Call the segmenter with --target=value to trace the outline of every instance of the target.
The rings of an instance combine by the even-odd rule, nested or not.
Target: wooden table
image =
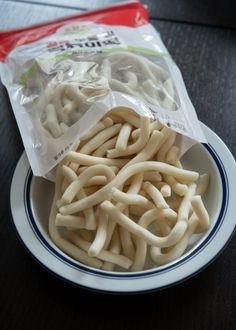
[[[177,286],[151,294],[140,296],[112,296],[92,293],[72,286],[52,276],[33,259],[29,255],[21,244],[13,225],[9,203],[10,185],[14,169],[23,150],[21,139],[5,88],[0,83],[0,131],[1,141],[0,157],[1,161],[0,172],[1,184],[0,217],[0,329],[7,329],[95,329],[199,329],[203,330],[228,329],[236,329],[235,321],[236,305],[236,237],[232,239],[222,254],[206,269],[196,276]],[[236,11],[233,1],[223,1],[146,0],[145,3],[149,6],[152,24],[159,30],[166,45],[182,72],[190,96],[200,119],[220,136],[236,157],[236,30]],[[52,19],[110,3],[117,1],[105,1],[63,0],[0,1],[0,29],[7,29]]]

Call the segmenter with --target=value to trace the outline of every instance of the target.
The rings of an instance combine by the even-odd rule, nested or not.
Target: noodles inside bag
[[[182,135],[177,144],[181,155],[193,141],[206,142],[193,107],[188,97],[181,74],[164,45],[159,35],[149,22],[147,10],[139,1],[94,11],[27,28],[0,33],[0,70],[1,78],[8,91],[13,109],[34,176],[46,176],[65,156],[72,148],[75,143],[99,123],[105,125],[100,121],[112,109],[127,109],[125,116],[131,109],[141,116],[156,121]],[[120,140],[117,150],[111,151],[109,158],[117,158],[125,143]],[[127,124],[122,130],[127,137],[131,128]],[[138,138],[139,133],[131,131]],[[141,130],[136,121],[135,127]]]
[[[188,249],[190,239],[194,233],[205,233],[210,225],[209,216],[201,198],[208,186],[209,175],[183,169],[179,156],[179,149],[175,144],[177,134],[157,121],[131,113],[127,114],[127,110],[119,109],[108,114],[78,142],[57,167],[55,191],[49,222],[49,232],[54,243],[67,254],[86,265],[111,271],[117,268],[121,270],[140,271],[148,268],[147,259],[152,259],[152,267],[165,264],[177,259]]]

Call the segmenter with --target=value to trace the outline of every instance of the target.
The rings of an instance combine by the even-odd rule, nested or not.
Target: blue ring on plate
[[[35,221],[32,210],[30,199],[31,184],[33,176],[31,169],[29,171],[26,178],[24,188],[24,204],[28,221],[31,228],[36,237],[40,242],[51,254],[62,262],[69,266],[85,273],[94,275],[105,278],[115,278],[123,279],[140,278],[144,278],[154,276],[158,274],[167,272],[185,263],[199,253],[204,247],[210,243],[220,228],[225,216],[227,210],[228,204],[229,188],[227,175],[223,164],[221,160],[215,150],[211,145],[207,144],[202,144],[208,151],[210,153],[216,164],[220,174],[222,186],[222,202],[220,212],[217,220],[214,226],[209,234],[194,250],[183,257],[178,261],[174,262],[170,265],[162,266],[161,269],[157,268],[153,269],[142,274],[130,273],[112,273],[108,274],[101,270],[92,269],[67,259],[68,258],[62,255],[54,248],[49,244],[40,231]]]

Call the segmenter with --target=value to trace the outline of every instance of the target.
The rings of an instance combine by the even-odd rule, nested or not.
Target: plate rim
[[[38,262],[48,271],[55,276],[73,285],[93,291],[104,293],[117,294],[136,294],[147,293],[156,291],[179,284],[196,275],[204,269],[219,256],[227,246],[232,238],[234,234],[236,226],[236,219],[234,222],[234,227],[231,231],[224,243],[224,244],[219,247],[216,247],[216,252],[213,257],[210,257],[208,261],[186,276],[178,280],[169,279],[168,284],[159,287],[155,287],[151,286],[150,288],[140,289],[136,287],[129,290],[116,290],[102,289],[100,288],[82,284],[69,279],[51,269],[42,261],[35,255],[27,244],[19,231],[19,229],[17,226],[17,221],[14,217],[13,202],[14,188],[13,190],[14,178],[16,181],[17,171],[23,158],[26,156],[24,151],[19,160],[15,169],[11,185],[10,200],[11,212],[14,226],[20,239],[24,246],[33,258]],[[235,161],[233,156],[228,148],[216,133],[215,133],[209,128],[206,125],[202,124],[204,131],[207,130],[215,139],[217,145],[224,148],[223,149],[226,153],[234,164],[235,167]],[[153,277],[159,276],[159,273],[153,275]],[[234,170],[236,176],[236,166]],[[24,183],[26,179],[24,176]],[[88,269],[90,267],[84,266]],[[28,170],[30,167],[28,164]],[[226,214],[226,216],[228,212],[228,208]],[[219,157],[221,161],[223,160]],[[185,262],[188,263],[188,261]]]

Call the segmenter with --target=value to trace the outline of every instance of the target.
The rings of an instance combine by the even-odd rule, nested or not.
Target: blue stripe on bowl
[[[207,237],[203,239],[201,243],[182,257],[176,261],[168,265],[138,273],[126,273],[128,272],[120,273],[108,273],[102,270],[93,269],[73,261],[69,259],[60,253],[52,246],[47,241],[38,228],[33,215],[30,198],[31,183],[32,181],[33,175],[30,169],[25,180],[24,193],[24,199],[25,209],[28,221],[31,228],[36,237],[45,248],[55,257],[65,264],[82,272],[105,278],[116,278],[123,279],[142,278],[154,276],[158,274],[162,274],[174,269],[187,262],[203,250],[212,240],[220,228],[223,221],[224,220],[228,205],[229,188],[227,175],[223,164],[215,150],[211,145],[207,144],[202,144],[208,151],[210,153],[216,164],[220,174],[222,186],[222,201],[219,216],[214,226]]]

